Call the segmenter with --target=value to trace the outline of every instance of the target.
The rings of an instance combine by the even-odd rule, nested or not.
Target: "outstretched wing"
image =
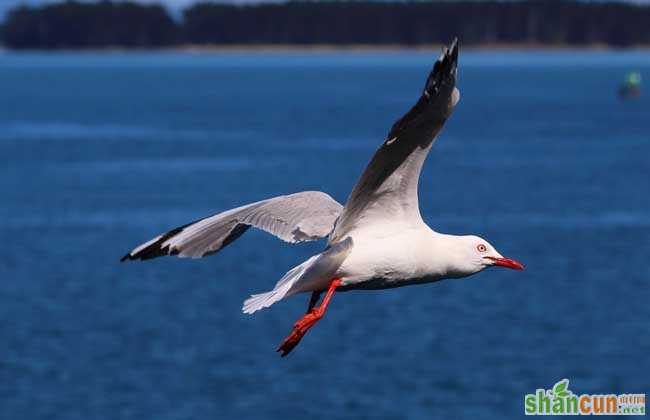
[[[307,191],[284,196],[276,197],[235,208],[179,227],[161,235],[139,246],[124,256],[121,260],[145,260],[165,255],[198,258],[215,253],[239,237],[251,226],[261,229],[285,241],[292,243],[316,240],[326,237],[332,230],[335,222],[343,207],[326,193],[315,191]]]
[[[456,82],[458,51],[457,38],[445,49],[429,74],[422,94],[416,104],[401,118],[392,127],[386,139],[375,154],[350,195],[344,209],[330,238],[330,242],[334,243],[344,238],[348,232],[362,225],[388,220],[420,221],[421,217],[419,211],[417,191],[419,177],[423,163],[434,141],[459,99],[459,91],[455,88]]]

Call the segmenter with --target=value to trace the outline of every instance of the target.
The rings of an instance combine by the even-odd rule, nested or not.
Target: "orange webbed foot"
[[[330,284],[329,288],[326,295],[321,304],[318,308],[313,308],[320,295],[320,292],[314,292],[310,301],[309,308],[306,314],[295,323],[291,333],[280,345],[277,351],[281,353],[281,357],[285,357],[297,346],[308,330],[316,324],[323,316],[326,310],[330,300],[336,288],[341,285],[341,279],[334,279]]]
[[[318,309],[314,309],[306,314],[299,320],[295,323],[291,333],[281,344],[277,350],[278,352],[282,352],[280,357],[285,357],[290,353],[292,349],[296,347],[309,329],[315,325],[317,321],[321,319],[323,314]]]

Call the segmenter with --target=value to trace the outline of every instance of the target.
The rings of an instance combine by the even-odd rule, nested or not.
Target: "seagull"
[[[165,255],[199,258],[216,253],[241,236],[252,226],[267,232],[289,243],[327,239],[325,250],[286,272],[271,291],[253,295],[243,302],[243,313],[252,314],[292,295],[310,292],[311,296],[306,313],[294,325],[293,329],[277,350],[283,358],[293,350],[310,328],[323,317],[335,291],[385,289],[466,277],[495,266],[523,270],[521,263],[503,256],[485,239],[474,235],[452,235],[434,231],[423,221],[418,205],[418,181],[423,164],[442,127],[459,101],[460,94],[456,86],[458,54],[458,40],[454,39],[450,46],[445,48],[430,72],[421,95],[415,105],[393,125],[384,141],[374,155],[343,206],[323,191],[307,191],[266,199],[216,214],[168,231],[133,249],[122,260],[146,260]],[[320,305],[316,306],[323,292],[324,296]]]

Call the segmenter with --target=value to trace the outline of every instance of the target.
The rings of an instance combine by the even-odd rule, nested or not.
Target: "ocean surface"
[[[523,396],[568,377],[573,393],[648,393],[650,373],[650,82],[638,100],[622,101],[615,94],[627,71],[638,70],[650,80],[649,52],[461,52],[459,78],[461,101],[428,158],[419,186],[423,218],[438,232],[484,235],[502,254],[524,262],[525,272],[492,269],[470,278],[399,289],[335,294],[326,316],[285,360],[274,351],[306,307],[308,295],[295,296],[251,317],[241,313],[242,301],[251,294],[269,290],[285,272],[322,248],[322,243],[290,245],[253,229],[219,254],[200,260],[165,258],[145,262],[119,263],[119,258],[136,245],[164,231],[218,211],[276,195],[311,189],[324,190],[342,202],[394,121],[415,102],[437,52],[339,52],[109,53],[0,53],[0,238],[0,419],[84,419],[512,419],[524,414]]]

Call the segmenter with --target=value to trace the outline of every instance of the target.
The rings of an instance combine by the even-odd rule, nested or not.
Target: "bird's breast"
[[[376,232],[370,234],[353,236],[354,247],[339,269],[337,275],[343,280],[342,290],[359,289],[384,289],[431,282],[444,278],[444,270],[438,268],[431,256],[431,248],[426,232],[403,230],[393,234],[385,235]]]

